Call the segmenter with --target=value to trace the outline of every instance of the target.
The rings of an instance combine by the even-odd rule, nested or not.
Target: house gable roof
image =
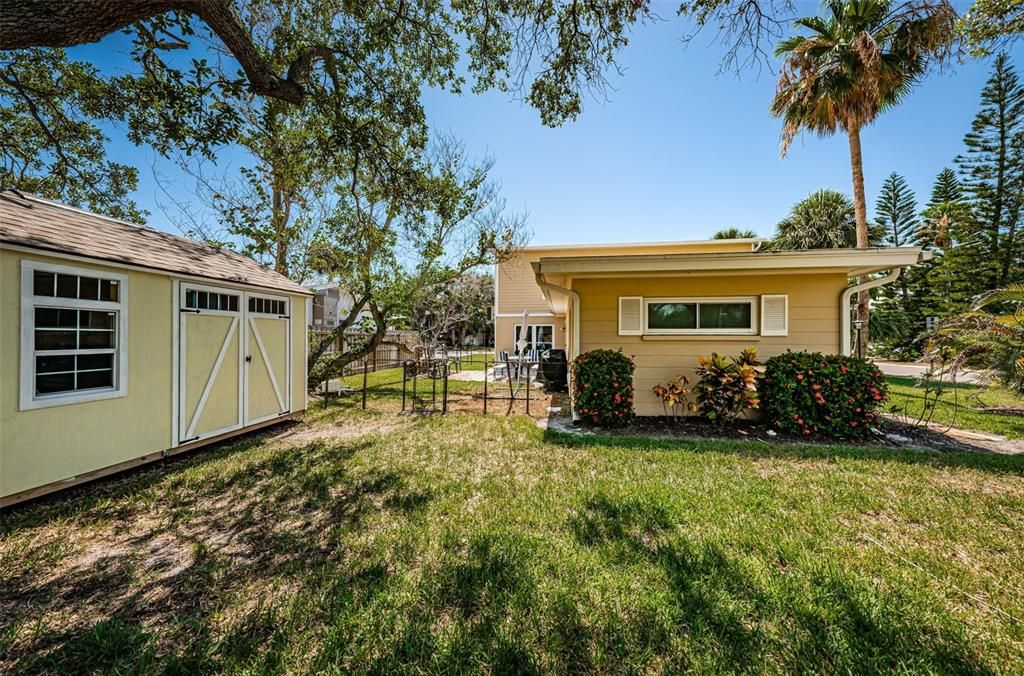
[[[244,255],[212,245],[66,206],[55,202],[11,191],[0,191],[0,244],[7,244],[166,272],[255,286],[298,294],[311,295],[309,290]]]

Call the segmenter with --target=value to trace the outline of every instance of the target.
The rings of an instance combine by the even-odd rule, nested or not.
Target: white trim
[[[250,356],[249,333],[250,327],[271,380],[281,409],[265,416],[249,419],[249,370],[253,365],[253,361],[243,362],[244,376],[244,394],[243,421],[245,425],[255,424],[291,412],[292,406],[293,365],[292,316],[294,308],[291,297],[261,293],[246,293],[244,299],[244,315],[246,319],[246,329],[244,337],[243,350],[244,356]],[[284,379],[285,389],[283,396],[267,352],[262,342],[261,336],[254,322],[257,319],[271,321],[285,321],[285,347],[286,355]],[[266,313],[249,312],[249,298],[259,298],[285,301],[285,315]],[[308,353],[308,338],[305,346]]]
[[[757,297],[751,296],[739,296],[735,297],[643,297],[643,335],[757,335],[758,326]],[[751,327],[747,329],[722,329],[718,328],[704,329],[699,327],[699,307],[696,314],[695,321],[699,328],[692,329],[649,329],[649,305],[652,303],[705,304],[746,304],[750,306]]]
[[[788,294],[765,294],[760,297],[761,327],[760,336],[788,336]],[[783,304],[783,328],[775,330],[766,329],[764,320],[765,310],[764,310],[766,301],[771,300],[777,300],[782,298]]]
[[[206,277],[173,270],[123,263],[100,258],[67,253],[54,250],[0,242],[0,249],[82,263],[86,263],[107,268],[142,272],[190,282],[216,284],[224,288],[247,290],[254,288],[267,290],[272,293],[311,296],[316,295],[301,286],[297,289],[285,289],[278,287],[270,287],[254,282],[238,282],[210,277]]]
[[[550,312],[539,312],[529,311],[529,317],[564,317],[564,314],[558,314]],[[500,313],[495,316],[505,318],[515,317],[513,318],[520,318],[523,316],[523,312],[521,311],[517,313]]]
[[[195,433],[196,428],[220,369],[229,346],[236,331],[238,324],[238,317],[234,317],[230,325],[217,357],[212,368],[206,384],[201,395],[195,411],[186,432],[186,437],[191,439]]]
[[[682,246],[703,246],[712,247],[724,244],[744,244],[759,245],[769,238],[755,237],[749,238],[719,239],[641,242],[619,243],[562,244],[558,245],[534,245],[522,247],[519,251],[572,250],[628,249]]]
[[[73,267],[22,258],[21,264],[19,361],[19,411],[25,411],[56,406],[123,397],[128,395],[128,287],[126,275],[106,271]],[[35,307],[73,308],[116,313],[115,345],[112,351],[115,356],[113,387],[40,395],[35,392]],[[118,281],[118,300],[117,302],[50,296],[34,296],[34,273],[38,271]],[[83,354],[82,349],[66,351],[46,351],[52,353]]]
[[[536,347],[536,327],[547,327],[551,329],[552,340],[551,341],[552,349],[557,349],[557,344],[555,326],[554,324],[538,323],[536,324],[528,323],[527,326],[530,330],[530,338],[529,343],[535,347],[531,349],[540,349]],[[517,344],[516,335],[517,329],[522,329],[523,323],[514,323],[512,340],[513,347]]]
[[[178,446],[180,442],[179,437],[179,393],[184,390],[180,379],[182,373],[180,357],[181,319],[179,290],[180,284],[179,280],[172,280],[172,286],[172,333],[171,337],[172,345],[172,392],[171,403],[172,407],[171,426],[171,436],[170,449]]]

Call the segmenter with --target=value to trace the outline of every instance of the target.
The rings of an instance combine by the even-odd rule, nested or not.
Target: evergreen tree
[[[956,159],[962,176],[965,193],[971,200],[977,227],[961,231],[962,241],[956,243],[967,246],[977,252],[976,265],[971,271],[976,294],[1007,284],[1019,277],[1022,259],[1018,240],[1024,197],[1024,88],[1007,56],[1004,52],[996,57],[992,72],[981,94],[981,106],[964,141],[967,151]]]
[[[885,245],[896,247],[917,245],[920,236],[917,209],[916,196],[903,177],[894,171],[885,181],[876,202],[876,226],[885,232]],[[903,274],[899,280],[899,288],[902,301],[906,304],[910,302],[910,291],[907,275]]]
[[[919,241],[933,256],[932,260],[915,268],[913,274],[920,280],[919,295],[921,316],[945,316],[965,310],[975,292],[977,271],[972,268],[978,264],[979,251],[976,239],[972,235],[977,227],[972,208],[964,193],[963,186],[952,168],[944,168],[936,177],[928,204],[922,213]]]

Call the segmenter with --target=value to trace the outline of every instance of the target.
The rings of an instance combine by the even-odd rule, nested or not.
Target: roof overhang
[[[913,265],[931,258],[931,254],[918,247],[889,247],[864,249],[831,249],[796,251],[776,251],[592,256],[542,257],[532,264],[535,272],[544,275],[561,275],[575,278],[588,277],[663,276],[672,275],[739,275],[841,273],[851,276],[858,276],[895,268]]]

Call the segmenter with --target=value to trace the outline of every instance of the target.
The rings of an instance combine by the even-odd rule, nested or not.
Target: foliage
[[[929,420],[934,424],[954,426],[958,428],[1006,436],[1011,439],[1024,439],[1024,416],[1013,412],[1024,408],[1024,398],[1010,390],[994,384],[983,384],[955,382],[950,378],[946,378],[941,389],[933,385],[930,392],[925,392],[927,385],[916,378],[888,376],[890,411],[904,420]]]
[[[849,2],[832,1],[827,4],[827,17],[812,16],[795,20],[794,25],[811,33],[790,37],[777,45],[775,55],[783,59],[775,95],[770,109],[772,114],[783,119],[781,150],[784,157],[792,140],[804,129],[825,137],[842,129],[848,136],[850,153],[857,247],[868,248],[870,239],[864,183],[860,130],[875,120],[884,111],[898,104],[933,65],[947,63],[951,57],[956,13],[947,0],[908,2],[885,0],[857,0]],[[867,339],[869,293],[858,293],[858,318],[863,324],[861,340]]]
[[[720,229],[713,234],[711,239],[716,240],[741,239],[755,238],[758,237],[757,233],[751,230],[745,229],[741,229],[734,227],[729,227],[727,228]]]
[[[975,56],[989,55],[995,48],[1004,48],[1024,35],[1024,3],[1019,0],[976,0],[960,18],[957,27],[967,46]]]
[[[0,189],[14,189],[75,205],[116,218],[139,222],[146,216],[128,195],[137,187],[138,173],[136,168],[107,160],[105,150],[108,138],[96,120],[115,117],[128,105],[123,93],[115,83],[100,77],[92,65],[70,60],[63,50],[32,49],[13,54],[0,54]]]
[[[956,158],[962,177],[964,191],[971,203],[974,214],[973,228],[962,230],[956,238],[958,246],[971,248],[974,253],[961,272],[973,280],[975,294],[1015,281],[1024,281],[1024,204],[1024,87],[1007,55],[1003,52],[995,58],[990,76],[981,94],[981,106],[964,138],[966,152]]]
[[[779,250],[790,250],[848,248],[856,246],[856,227],[854,215],[854,205],[848,197],[840,192],[828,189],[821,189],[794,204],[789,215],[777,224],[775,234],[769,244],[769,248]],[[883,235],[878,227],[871,229],[872,241],[878,243]]]
[[[618,350],[599,349],[580,354],[572,363],[574,411],[586,423],[606,428],[620,428],[626,426],[635,417],[632,380],[635,366],[633,360]]]
[[[870,339],[873,345],[883,344],[886,352],[898,358],[916,358],[919,354],[918,346],[914,345],[914,333],[920,333],[925,326],[921,311],[918,284],[920,270],[915,266],[904,269],[894,285],[883,285],[876,291],[880,302],[872,309]],[[883,184],[875,206],[875,225],[884,235],[884,244],[893,247],[920,245],[921,228],[915,194],[901,175],[893,171]]]
[[[820,434],[838,438],[855,438],[867,436],[877,417],[876,410],[887,400],[887,386],[881,371],[871,362],[853,357],[803,352],[789,352],[767,359],[762,386],[765,414],[770,424],[787,433],[805,435]]]
[[[423,296],[412,310],[412,325],[419,328],[422,338],[428,344],[436,344],[443,341],[450,345],[465,345],[467,337],[490,330],[490,309],[494,302],[494,275],[471,271],[437,288],[433,293]]]
[[[713,353],[708,357],[700,356],[697,371],[698,381],[692,389],[698,400],[701,413],[715,424],[722,425],[728,424],[749,410],[759,408],[758,378],[756,348],[747,348],[736,358],[723,356]]]
[[[903,176],[894,172],[888,176],[881,189],[875,205],[876,224],[885,234],[884,243],[889,247],[915,246],[919,240],[920,228],[915,195]]]
[[[928,351],[938,359],[949,358],[948,369],[954,374],[966,368],[979,368],[984,370],[990,379],[997,380],[1019,394],[1024,394],[1024,284],[1013,284],[1004,288],[995,290],[982,297],[970,311],[941,322],[929,344]]]
[[[473,269],[505,260],[524,242],[524,216],[508,212],[497,185],[490,177],[493,159],[477,160],[468,157],[463,145],[449,138],[438,141],[427,153],[417,155],[417,180],[421,187],[414,199],[395,199],[388,186],[379,186],[372,176],[354,174],[335,186],[337,202],[310,248],[311,266],[321,275],[347,290],[355,299],[349,315],[309,351],[310,391],[341,371],[348,364],[373,351],[383,338],[392,316],[407,315],[422,300]],[[373,316],[373,337],[358,349],[333,354],[326,351],[339,335],[351,327],[364,308]]]
[[[62,69],[38,68],[31,86],[17,90],[26,108],[56,106],[87,126],[109,121],[123,122],[132,143],[149,143],[163,155],[175,150],[212,156],[214,148],[235,141],[244,123],[236,111],[251,96],[314,111],[325,137],[323,150],[334,153],[338,166],[374,175],[397,194],[418,189],[409,154],[426,147],[428,129],[420,96],[431,87],[457,92],[496,89],[521,96],[538,111],[544,124],[555,126],[580,115],[586,94],[601,94],[630,28],[649,14],[646,4],[625,0],[540,7],[532,0],[498,3],[487,0],[453,3],[420,0],[398,3],[354,3],[341,0],[171,1],[159,3],[113,3],[87,0],[67,4],[56,14],[45,4],[21,2],[4,5],[4,30],[0,31],[1,69],[34,53],[39,59],[66,58],[52,48],[86,44],[122,30],[131,36],[130,58],[115,77],[106,77],[81,61]],[[90,137],[77,131],[74,139],[63,138],[48,124],[24,125],[19,133],[31,137],[33,157],[45,158]],[[110,91],[109,105],[99,107],[94,89]],[[110,171],[98,157],[90,157],[94,172]],[[98,202],[104,189],[82,183]],[[64,77],[70,68],[87,76]],[[16,136],[3,144],[15,148]]]
[[[697,403],[689,401],[689,395],[691,391],[689,377],[679,373],[676,378],[671,380],[665,385],[658,384],[652,388],[652,392],[662,401],[666,416],[676,421],[684,411],[697,412]]]

